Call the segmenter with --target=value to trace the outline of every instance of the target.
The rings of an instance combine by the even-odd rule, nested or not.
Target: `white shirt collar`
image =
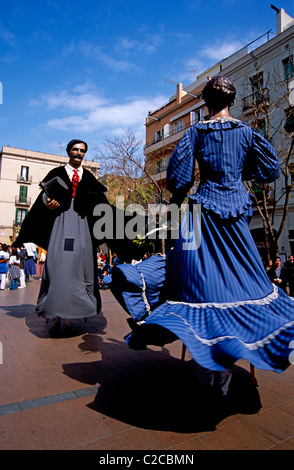
[[[70,179],[71,180],[72,180],[73,172],[74,169],[68,162],[65,166],[65,168]],[[83,169],[82,165],[77,169],[78,171],[78,173],[80,178],[80,180],[83,174]]]

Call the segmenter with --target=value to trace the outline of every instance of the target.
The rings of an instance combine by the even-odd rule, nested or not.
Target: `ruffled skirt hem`
[[[166,302],[154,310],[144,321],[137,323],[133,331],[124,338],[131,349],[144,349],[147,345],[155,344],[161,346],[178,338],[183,341],[194,360],[203,367],[212,370],[225,370],[231,368],[235,362],[241,359],[246,359],[258,369],[271,370],[278,372],[284,371],[294,360],[294,319],[293,314],[294,298],[287,296],[284,291],[274,286],[273,292],[264,298],[250,301],[222,304],[191,304],[183,302]]]

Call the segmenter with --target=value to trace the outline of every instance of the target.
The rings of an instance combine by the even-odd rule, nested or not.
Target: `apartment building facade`
[[[68,162],[68,157],[3,146],[0,155],[0,242],[10,244],[15,240],[25,216],[40,192],[40,188],[39,184],[48,172],[55,167],[63,165]],[[93,173],[97,179],[99,176],[99,163],[84,160],[83,166]]]
[[[169,157],[177,144],[186,131],[190,126],[203,119],[207,114],[204,102],[201,97],[201,93],[207,79],[206,74],[203,74],[192,84],[184,88],[182,83],[176,83],[176,94],[172,95],[167,103],[163,104],[160,108],[149,114],[146,120],[146,144],[144,148],[146,167],[148,172],[152,174],[154,179],[162,189],[165,195],[166,179],[166,169]],[[215,70],[212,70],[211,76]]]
[[[164,189],[166,182],[166,168],[168,160],[174,148],[187,129],[196,122],[207,117],[207,111],[201,97],[201,92],[208,78],[218,74],[228,76],[236,86],[237,92],[235,103],[231,110],[233,116],[259,129],[274,144],[281,162],[285,156],[292,143],[294,127],[293,117],[294,101],[294,70],[293,66],[294,50],[294,20],[282,9],[278,10],[273,7],[276,11],[277,29],[275,34],[268,30],[265,34],[231,56],[222,60],[197,77],[196,81],[184,88],[181,83],[177,84],[177,93],[171,97],[169,101],[160,108],[149,114],[146,120],[146,143],[144,151],[146,162],[150,170],[153,166],[154,177]],[[280,240],[280,255],[283,261],[294,251],[294,191],[291,191],[287,218]],[[256,210],[249,227],[261,252],[264,248],[264,234],[262,221]],[[284,181],[282,176],[275,185],[276,198],[279,202],[275,210],[275,226],[279,227],[283,213],[284,203]]]

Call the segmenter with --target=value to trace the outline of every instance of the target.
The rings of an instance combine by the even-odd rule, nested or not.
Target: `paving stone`
[[[3,362],[0,366],[0,450],[67,450],[72,449],[95,450],[148,450],[160,451],[239,450],[294,450],[294,365],[282,374],[256,370],[259,388],[251,386],[249,363],[240,360],[234,367],[232,384],[233,408],[229,413],[216,413],[213,408],[202,402],[197,385],[193,361],[187,351],[184,367],[181,367],[182,342],[177,341],[162,348],[153,346],[144,351],[129,350],[123,338],[129,331],[126,313],[118,304],[109,290],[101,291],[103,305],[101,314],[86,321],[74,321],[73,337],[54,339],[49,336],[46,321],[36,316],[34,311],[40,285],[39,281],[31,281],[23,291],[1,291],[0,324],[0,338],[3,348]]]

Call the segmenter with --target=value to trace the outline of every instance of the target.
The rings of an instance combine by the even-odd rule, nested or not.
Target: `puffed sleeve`
[[[252,128],[252,144],[244,162],[243,175],[243,180],[248,181],[254,179],[259,182],[271,182],[277,179],[280,174],[280,170],[278,158],[274,148],[259,132]]]
[[[192,186],[194,182],[195,162],[195,158],[194,154],[199,138],[197,129],[195,127],[191,127],[184,135],[178,144],[170,158],[167,168],[167,189],[172,193],[172,197],[169,203],[175,203],[180,205],[186,196],[189,190]]]

